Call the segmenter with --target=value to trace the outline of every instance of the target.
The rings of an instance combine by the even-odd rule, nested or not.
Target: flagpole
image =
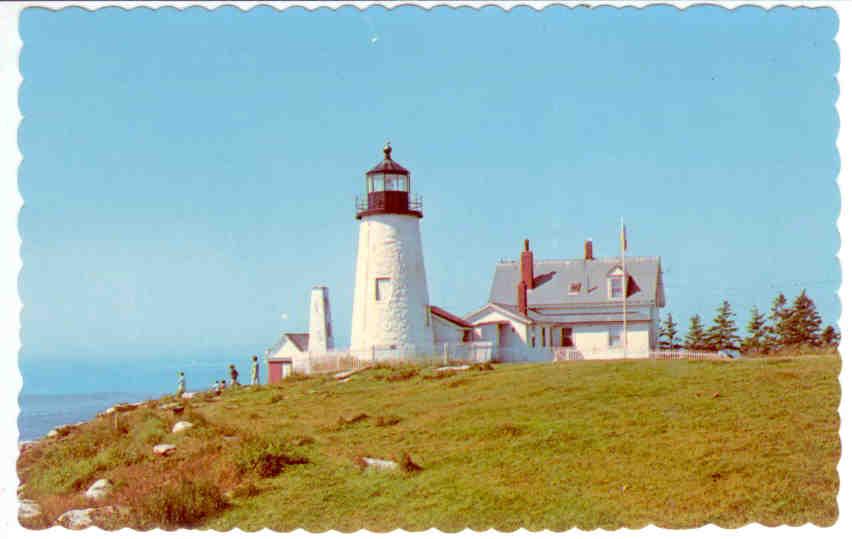
[[[623,358],[627,359],[627,348],[628,344],[627,329],[627,275],[625,251],[626,249],[626,236],[623,216],[621,219],[620,241],[622,264],[622,273],[623,311],[623,334],[622,338],[623,344]]]

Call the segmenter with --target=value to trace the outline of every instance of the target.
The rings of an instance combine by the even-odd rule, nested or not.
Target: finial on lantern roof
[[[391,142],[388,140],[385,145],[383,149],[384,154],[386,159],[390,159],[391,157],[392,148],[391,146]]]

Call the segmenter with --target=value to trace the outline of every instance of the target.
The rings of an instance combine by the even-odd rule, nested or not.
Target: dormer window
[[[624,274],[621,268],[617,267],[609,273],[607,278],[608,282],[608,295],[609,299],[624,299]]]
[[[623,276],[618,276],[616,277],[609,277],[609,295],[610,299],[623,299]]]

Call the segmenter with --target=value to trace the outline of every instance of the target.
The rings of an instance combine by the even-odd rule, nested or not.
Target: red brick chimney
[[[584,248],[584,260],[594,260],[593,251],[593,244],[591,239],[585,241]]]
[[[520,264],[521,280],[526,286],[527,290],[532,290],[534,286],[533,253],[529,248],[529,239],[524,239],[524,250],[521,254],[520,259]]]
[[[517,284],[517,297],[518,309],[522,314],[526,316],[528,311],[527,300],[527,288],[525,283],[522,281]]]

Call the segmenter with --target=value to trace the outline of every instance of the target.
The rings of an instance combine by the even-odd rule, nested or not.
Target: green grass
[[[202,427],[173,436],[168,427],[176,420],[155,409],[127,413],[128,433],[117,437],[98,420],[56,442],[46,442],[18,464],[31,498],[50,499],[57,512],[95,477],[109,476],[123,485],[114,496],[129,507],[152,507],[153,485],[180,477],[209,481],[230,493],[229,501],[204,514],[192,513],[194,526],[211,528],[340,530],[443,529],[542,529],[643,527],[648,524],[678,528],[711,523],[732,528],[750,523],[831,525],[837,518],[839,439],[839,359],[836,355],[730,361],[620,361],[496,366],[492,371],[466,371],[438,378],[431,369],[375,369],[362,372],[345,384],[326,377],[285,381],[276,386],[229,391],[217,403],[196,399],[188,411]],[[406,453],[424,470],[415,473],[363,471],[354,461],[362,455],[401,461]],[[152,459],[140,443],[154,440],[178,444],[178,453],[165,459]],[[57,465],[64,456],[79,453],[79,469],[57,478]],[[97,440],[96,431],[107,437],[86,453],[80,440]]]

